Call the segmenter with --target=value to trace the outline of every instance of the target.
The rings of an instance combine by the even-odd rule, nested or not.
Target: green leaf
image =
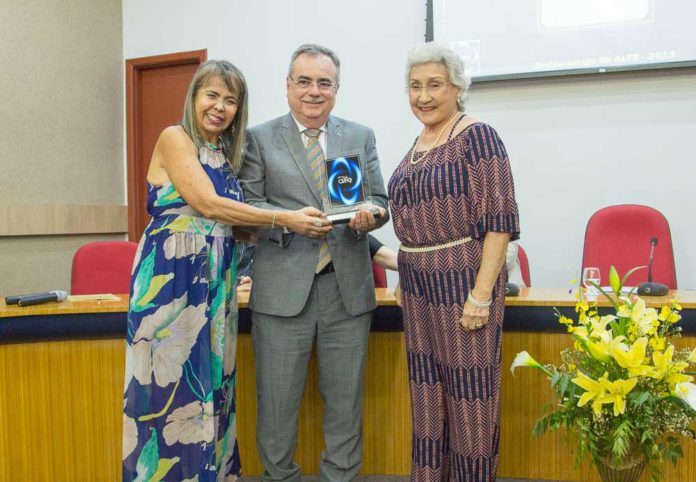
[[[651,396],[649,392],[640,392],[636,394],[635,398],[634,403],[636,407],[639,407],[645,403],[645,402],[651,398]]]
[[[681,446],[675,443],[669,443],[665,448],[663,453],[664,457],[674,465],[675,465],[679,459],[683,457],[683,452]]]
[[[564,375],[561,377],[559,389],[561,396],[562,397],[566,392],[570,383],[570,376],[568,375]]]
[[[556,372],[551,376],[550,382],[552,387],[555,387],[556,385],[559,381],[561,377],[560,373]]]
[[[540,437],[547,431],[548,427],[548,417],[543,417],[537,421],[534,426],[533,431],[533,435],[536,437]]]
[[[621,287],[623,287],[627,279],[636,271],[647,267],[645,266],[639,266],[633,268],[626,272],[624,276],[621,280]]]
[[[610,269],[609,276],[609,283],[613,292],[616,296],[620,296],[621,292],[622,283],[617,271],[613,264]]]
[[[157,439],[157,431],[153,428],[151,428],[151,436],[147,443],[144,445],[137,462],[136,467],[137,476],[134,482],[149,482],[157,470],[159,463],[159,457]]]

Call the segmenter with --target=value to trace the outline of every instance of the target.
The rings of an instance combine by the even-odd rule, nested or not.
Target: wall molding
[[[121,205],[79,205],[57,204],[18,204],[0,203],[0,237],[17,236],[47,236],[104,233],[128,233],[128,207]]]

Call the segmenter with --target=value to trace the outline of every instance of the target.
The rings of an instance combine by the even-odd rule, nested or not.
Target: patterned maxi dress
[[[170,183],[160,187],[148,186],[148,210],[152,218],[140,242],[134,263],[128,319],[123,424],[123,481],[235,481],[241,472],[236,436],[235,367],[237,321],[237,302],[234,290],[236,255],[230,226],[217,223],[203,217],[190,207]],[[217,194],[235,200],[242,200],[241,190],[222,152],[203,146],[199,152],[199,160],[215,187]]]
[[[411,480],[454,480],[472,482],[495,482],[498,459],[501,345],[505,275],[503,269],[494,287],[489,323],[481,330],[466,332],[458,323],[469,291],[473,288],[482,257],[483,239],[487,231],[510,232],[515,240],[519,234],[518,213],[509,163],[505,149],[496,132],[487,124],[475,123],[430,152],[421,162],[412,165],[407,154],[389,181],[390,204],[395,231],[403,246],[428,247],[472,237],[472,241],[447,248],[426,252],[399,252],[399,273],[402,295],[413,425]]]

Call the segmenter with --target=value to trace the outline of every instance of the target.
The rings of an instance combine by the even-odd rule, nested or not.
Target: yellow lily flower
[[[571,333],[577,338],[581,339],[582,340],[588,340],[589,338],[589,334],[587,328],[584,326],[577,326],[572,329]]]
[[[609,352],[606,345],[600,342],[588,341],[587,344],[587,349],[590,355],[597,360],[601,362],[606,363],[610,361]]]
[[[649,376],[658,380],[663,379],[671,385],[684,382],[689,382],[694,378],[681,372],[688,367],[688,363],[684,362],[673,362],[674,346],[670,345],[664,352],[655,351],[653,354],[653,361],[654,367]]]
[[[637,383],[637,378],[630,378],[627,380],[616,380],[612,382],[607,379],[606,375],[598,380],[600,384],[608,393],[598,403],[605,404],[609,404],[613,403],[614,407],[614,416],[617,416],[625,412],[625,407],[626,403],[625,398],[628,393],[633,390]]]
[[[693,376],[689,375],[679,372],[675,372],[665,377],[665,380],[670,386],[686,382],[693,382]]]
[[[587,344],[587,350],[592,357],[604,363],[610,362],[614,350],[620,350],[624,352],[628,351],[628,347],[624,343],[625,337],[621,336],[618,336],[614,338],[608,337],[596,339],[595,341],[589,341]]]
[[[642,365],[645,359],[646,349],[648,342],[648,338],[643,337],[635,341],[627,351],[622,344],[618,343],[613,344],[611,348],[611,354],[620,366],[628,370],[631,375],[638,376],[647,374],[652,370],[651,367]]]
[[[606,343],[610,343],[613,338],[613,334],[611,329],[607,327],[609,323],[618,318],[613,315],[607,315],[600,318],[595,318],[591,320],[589,324],[591,328],[591,337],[600,339]]]
[[[694,348],[690,354],[688,358],[688,361],[691,363],[696,364],[696,348]]]
[[[586,405],[589,401],[594,400],[592,406],[594,413],[600,416],[601,412],[601,399],[606,395],[606,390],[600,382],[593,380],[583,373],[578,371],[578,376],[572,379],[571,381],[585,390],[585,393],[580,398],[578,405],[580,407]],[[609,373],[605,373],[602,377],[606,377]]]
[[[630,318],[634,323],[638,330],[637,336],[643,336],[655,331],[659,324],[657,312],[654,308],[646,308],[646,303],[642,298],[638,298],[630,309],[628,305],[622,305],[617,313],[618,316],[624,318]]]
[[[678,322],[682,318],[679,314],[668,306],[663,306],[658,317],[659,320],[671,324]]]
[[[654,349],[652,350],[661,351],[665,349],[665,338],[663,337],[656,336],[650,338],[649,345]]]

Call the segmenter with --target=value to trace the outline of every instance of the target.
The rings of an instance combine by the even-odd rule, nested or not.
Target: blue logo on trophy
[[[365,198],[363,190],[363,176],[359,156],[350,156],[326,160],[327,186],[330,202],[332,207],[345,207],[365,202]]]

